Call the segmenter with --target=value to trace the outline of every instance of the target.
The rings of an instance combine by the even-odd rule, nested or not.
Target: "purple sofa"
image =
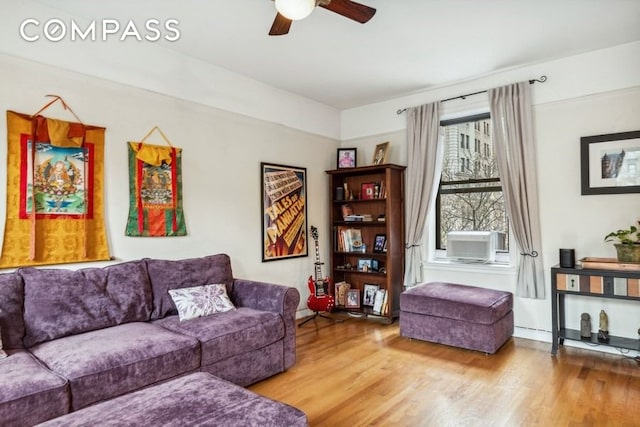
[[[125,262],[101,268],[69,269],[24,268],[11,273],[0,274],[0,331],[8,357],[0,360],[0,425],[15,426],[32,425],[146,387],[194,372],[206,372],[241,386],[246,386],[286,370],[295,363],[295,314],[301,296],[295,288],[260,282],[233,278],[229,256],[223,254],[180,260],[145,259]],[[212,283],[224,284],[236,310],[180,322],[168,290]]]

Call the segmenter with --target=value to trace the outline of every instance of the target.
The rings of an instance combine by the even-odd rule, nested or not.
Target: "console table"
[[[590,268],[565,268],[557,266],[551,267],[552,291],[552,334],[553,338],[551,354],[556,355],[559,345],[563,344],[565,339],[588,342],[590,343],[640,351],[640,340],[610,335],[608,342],[600,342],[597,338],[597,333],[592,333],[590,339],[580,337],[580,330],[568,329],[565,325],[565,301],[568,296],[579,295],[588,297],[633,300],[640,303],[640,270],[621,270]]]

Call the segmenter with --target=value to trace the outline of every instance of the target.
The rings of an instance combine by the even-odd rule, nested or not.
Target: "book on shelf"
[[[382,306],[382,315],[386,315],[385,316],[389,314],[389,309],[388,296],[389,296],[388,292],[385,292],[385,293]]]
[[[344,221],[349,222],[362,222],[373,221],[373,216],[370,214],[352,214],[344,217]]]
[[[381,289],[377,290],[374,297],[373,312],[377,314],[382,314],[382,310],[385,297],[386,293],[386,289]]]
[[[339,226],[336,230],[337,235],[336,236],[337,250],[341,252],[356,252],[361,251],[363,243],[362,238],[361,230],[360,229],[343,226]]]
[[[361,199],[363,200],[367,200],[374,199],[375,189],[375,185],[377,185],[373,182],[369,182],[371,183],[363,183],[361,186]]]

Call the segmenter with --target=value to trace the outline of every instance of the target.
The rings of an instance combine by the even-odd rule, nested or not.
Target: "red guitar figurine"
[[[307,300],[307,307],[314,312],[313,316],[303,321],[299,326],[301,326],[307,322],[318,317],[322,317],[333,320],[332,318],[322,315],[321,312],[330,312],[333,308],[335,304],[335,300],[333,296],[329,294],[329,289],[331,285],[331,279],[327,277],[323,278],[322,271],[323,262],[320,262],[318,238],[318,231],[316,227],[310,226],[311,234],[315,242],[315,281],[312,275],[308,280],[308,286],[310,291],[310,295]]]

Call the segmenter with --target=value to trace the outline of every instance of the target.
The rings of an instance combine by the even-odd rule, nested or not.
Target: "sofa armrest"
[[[239,307],[245,307],[257,310],[268,311],[279,313],[283,318],[285,327],[284,348],[284,369],[287,369],[295,364],[296,344],[296,314],[300,299],[300,293],[296,288],[274,284],[242,279],[235,279],[231,291],[231,300]]]

